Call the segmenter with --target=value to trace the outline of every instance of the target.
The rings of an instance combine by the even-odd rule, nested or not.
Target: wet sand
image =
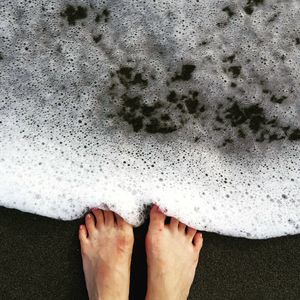
[[[0,299],[8,300],[13,299],[57,299],[87,299],[87,297],[81,265],[79,242],[77,238],[77,229],[82,220],[78,220],[70,222],[59,221],[4,208],[0,208]],[[221,236],[210,233],[204,233],[204,247],[202,251],[201,259],[189,299],[300,299],[300,235],[284,237],[266,240],[248,240]],[[136,241],[133,256],[131,298],[137,300],[143,299],[146,291],[146,267],[144,245],[144,239],[147,228],[147,224],[135,229],[135,237]]]

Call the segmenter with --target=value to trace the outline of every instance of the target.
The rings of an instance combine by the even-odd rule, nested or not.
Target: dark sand
[[[87,299],[82,268],[77,231],[80,220],[69,222],[59,221],[3,208],[0,208],[0,299],[6,300],[15,299],[29,300],[44,299]],[[201,260],[191,292],[189,299],[295,299],[300,299],[300,235],[266,240],[250,240],[226,237],[204,232],[204,247],[202,251]],[[131,299],[139,300],[144,298],[146,286],[146,270],[144,246],[144,238],[146,230],[146,225],[135,230],[136,241],[133,258],[133,269],[131,289]]]

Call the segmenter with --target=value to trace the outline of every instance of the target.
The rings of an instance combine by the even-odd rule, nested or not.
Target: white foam
[[[299,83],[300,65],[300,7],[298,1],[221,1],[213,0],[191,1],[40,1],[13,1],[3,0],[0,6],[0,205],[51,217],[68,220],[80,217],[91,207],[110,207],[136,226],[144,220],[146,206],[155,202],[169,214],[198,229],[251,238],[263,238],[300,233],[300,162],[299,158],[300,142],[300,87]]]

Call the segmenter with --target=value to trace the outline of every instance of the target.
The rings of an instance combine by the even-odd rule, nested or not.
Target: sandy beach
[[[87,299],[81,263],[79,243],[77,236],[77,229],[82,220],[67,222],[51,219],[4,208],[0,208],[0,264],[1,268],[0,277],[0,298],[5,300],[18,299]],[[192,287],[189,299],[300,299],[299,275],[300,271],[300,235],[284,237],[266,240],[251,240],[221,236],[211,233],[204,233],[204,245],[194,283]],[[147,223],[140,227],[135,229],[135,245],[134,249],[131,282],[131,299],[138,300],[143,299],[146,291],[146,266],[144,246],[144,239],[147,228]]]

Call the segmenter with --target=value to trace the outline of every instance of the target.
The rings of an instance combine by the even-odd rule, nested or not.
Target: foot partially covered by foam
[[[146,245],[148,269],[148,283],[147,300],[156,299],[166,299],[178,300],[187,299],[189,292],[191,286],[194,278],[195,272],[203,242],[202,234],[180,222],[176,219],[172,218],[170,224],[166,225],[165,220],[166,216],[161,212],[157,206],[153,206],[150,215],[150,224],[146,239]]]
[[[93,214],[87,214],[85,221],[87,225],[81,225],[79,231],[79,236],[81,247],[83,266],[88,294],[90,300],[103,299],[101,300],[112,299],[128,299],[129,295],[130,269],[133,244],[133,231],[132,226],[127,223],[119,216],[110,211],[104,211],[97,209],[92,209]]]

